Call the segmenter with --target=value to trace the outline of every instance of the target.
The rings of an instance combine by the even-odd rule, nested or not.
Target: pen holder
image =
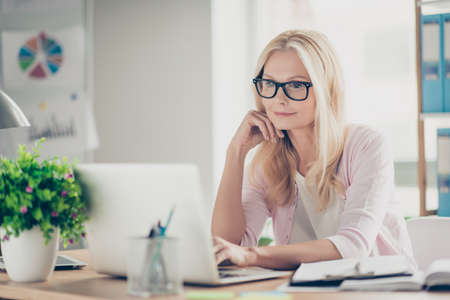
[[[129,242],[129,246],[127,264],[127,276],[128,294],[136,296],[147,297],[159,295],[174,294],[179,294],[182,290],[182,281],[179,254],[179,240],[175,238],[158,236],[154,238],[132,238]]]

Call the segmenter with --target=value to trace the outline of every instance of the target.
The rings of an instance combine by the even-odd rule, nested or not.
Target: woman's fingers
[[[247,264],[246,257],[248,257],[248,251],[244,248],[229,242],[223,239],[218,237],[213,237],[214,246],[215,258],[217,265],[221,264],[225,261],[238,266],[246,266]]]
[[[276,142],[277,140],[277,135],[275,131],[275,129],[271,121],[266,117],[260,114],[256,114],[256,118],[258,118],[264,122],[268,131],[270,135],[270,141],[272,142]]]
[[[224,244],[225,242],[225,240],[218,236],[213,236],[213,245],[220,244]]]
[[[221,238],[217,236],[213,236],[213,249],[215,254],[224,249],[226,245],[226,241]]]
[[[224,249],[215,255],[216,259],[216,264],[218,265],[224,261],[230,258],[229,255],[229,251],[226,249]]]
[[[281,130],[277,129],[273,123],[268,119],[269,120],[272,127],[273,127],[274,133],[278,141],[279,138],[280,139],[284,138],[284,134]]]
[[[258,143],[260,142],[260,140],[256,142],[253,138],[257,136],[260,138],[261,137],[267,141],[275,143],[281,139],[284,138],[284,134],[281,130],[277,129],[265,113],[253,110],[252,110],[247,113],[245,119],[245,123],[249,126],[250,130],[248,134],[252,141]]]
[[[283,130],[275,129],[277,133],[277,134],[281,139],[284,138],[284,133],[281,131]]]
[[[217,236],[213,236],[213,248],[215,255],[217,265],[223,262],[224,260],[229,259],[229,250],[226,246],[226,241],[223,239]]]
[[[225,248],[224,244],[216,244],[218,245],[214,245],[213,249],[215,254],[216,254],[220,251]]]
[[[271,138],[271,136],[268,128],[267,127],[265,122],[261,119],[255,116],[252,116],[249,120],[250,125],[253,126],[257,126],[261,132],[264,138],[264,139],[269,141]]]
[[[267,127],[271,129],[270,130],[275,141],[279,138],[281,139],[284,138],[284,134],[282,131],[282,130],[277,129],[273,123],[270,120],[267,115],[261,112],[255,112],[256,115],[261,119],[265,121]]]

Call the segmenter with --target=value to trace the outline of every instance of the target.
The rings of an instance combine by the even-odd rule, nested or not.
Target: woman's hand
[[[238,148],[243,150],[247,152],[254,147],[260,143],[264,140],[269,141],[274,143],[285,136],[281,130],[275,128],[273,124],[266,115],[267,114],[252,110],[247,113],[245,117],[234,136],[230,145]]]
[[[217,264],[219,264],[227,260],[236,265],[241,267],[245,267],[253,264],[253,257],[255,254],[249,248],[236,245],[214,235],[213,240],[214,251],[215,255]]]

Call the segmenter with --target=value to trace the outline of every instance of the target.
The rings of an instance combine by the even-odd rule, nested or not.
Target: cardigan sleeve
[[[262,170],[256,168],[254,180],[251,182],[249,171],[244,175],[244,179],[242,193],[242,205],[246,223],[246,227],[245,232],[241,240],[241,246],[252,247],[257,246],[258,239],[263,229],[265,222],[272,215],[266,204],[265,197],[265,184],[262,172]]]
[[[394,173],[392,155],[386,139],[383,135],[371,129],[365,131],[356,138],[353,144],[349,155],[350,184],[345,193],[346,200],[336,235],[327,238],[336,246],[343,258],[360,257],[368,256],[371,252],[373,248],[394,191]]]

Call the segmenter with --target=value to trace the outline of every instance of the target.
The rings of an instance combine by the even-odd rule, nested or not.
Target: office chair
[[[429,217],[418,217],[407,220],[407,227],[410,237],[415,258],[420,270],[426,269],[434,260],[442,258],[450,259],[450,217],[427,216]]]

